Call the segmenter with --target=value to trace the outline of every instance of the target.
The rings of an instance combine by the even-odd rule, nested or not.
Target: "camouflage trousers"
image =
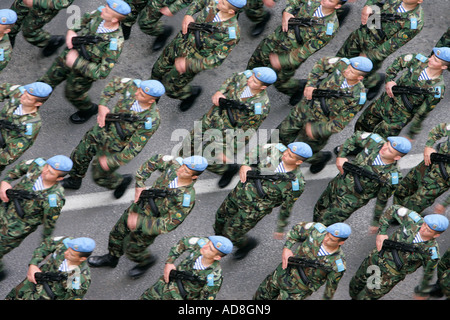
[[[45,75],[41,77],[38,81],[44,82],[50,85],[53,89],[61,83],[66,80],[65,89],[65,96],[71,104],[79,110],[87,110],[92,107],[92,103],[88,93],[93,84],[94,80],[85,77],[79,73],[66,66],[65,61],[65,55],[61,55],[57,57],[52,65]]]
[[[352,299],[359,300],[376,300],[381,298],[393,289],[398,283],[404,279],[406,275],[397,271],[395,268],[390,265],[382,258],[378,257],[378,252],[376,250],[366,257],[352,278],[349,285],[349,293]],[[378,267],[381,273],[370,272],[374,266]]]
[[[441,289],[443,294],[448,298],[446,299],[450,299],[450,250],[448,249],[444,255],[441,258],[438,264],[437,269],[437,273],[438,283]]]
[[[109,237],[108,248],[109,254],[115,257],[120,257],[125,254],[131,261],[144,266],[150,259],[151,255],[147,249],[155,240],[157,236],[152,236],[146,235],[139,231],[131,231],[128,229],[127,222],[128,216],[134,206],[134,204],[127,209],[123,213],[110,232]]]
[[[160,20],[163,15],[162,15],[159,10],[166,5],[164,5],[156,1],[140,0],[129,0],[127,1],[131,8],[131,12],[123,22],[124,25],[130,27],[137,22],[141,31],[146,34],[152,36],[156,36],[160,35],[164,32],[164,28],[163,24]]]
[[[139,300],[182,300],[180,293],[176,285],[174,285],[171,281],[168,285],[164,280],[162,276],[154,285],[149,288],[140,296]]]
[[[438,164],[433,164],[429,167],[425,166],[424,161],[422,162],[408,172],[408,173],[402,180],[394,194],[393,203],[400,205],[420,213],[427,208],[433,205],[436,198],[437,198],[450,188],[450,180],[445,180],[440,171]],[[445,167],[448,174],[450,174],[450,166],[448,163]]]
[[[274,33],[262,40],[253,53],[247,64],[247,69],[251,70],[254,68],[263,66],[272,68],[269,58],[269,53],[282,54],[287,53],[289,50],[283,43],[276,39],[278,33]],[[300,79],[295,79],[294,76],[296,72],[296,68],[284,68],[280,70],[275,70],[277,74],[277,81],[273,84],[277,90],[287,95],[291,96],[303,88],[302,87]]]
[[[25,278],[20,284],[11,290],[5,298],[5,300],[51,300],[51,299],[41,285],[36,285]]]
[[[248,0],[246,5],[244,8],[245,15],[254,23],[259,23],[263,21],[265,17],[268,12],[264,7],[263,1],[259,0]]]
[[[35,9],[31,9],[24,5],[21,0],[16,0],[11,7],[17,14],[18,18],[14,26],[9,34],[10,37],[16,37],[18,33],[22,30],[22,33],[26,41],[35,46],[42,48],[46,46],[51,36],[50,33],[42,28],[48,23],[58,14],[59,10],[46,9],[44,12]]]
[[[393,102],[391,98],[384,92],[379,98],[369,105],[360,115],[355,124],[355,131],[363,131],[376,133],[386,138],[390,136],[398,136],[403,128],[407,125],[410,120],[412,119],[413,115],[405,110],[401,107],[394,105],[398,102]]]
[[[111,170],[106,171],[102,168],[98,160],[98,157],[104,155],[108,156],[118,151],[108,146],[110,141],[107,139],[109,138],[107,134],[95,134],[94,130],[89,130],[74,150],[72,151],[71,158],[73,162],[73,167],[70,173],[70,176],[76,178],[84,178],[92,161],[92,177],[96,184],[111,190],[115,189],[120,185],[123,180],[123,176],[117,172],[116,172],[119,167],[108,168]]]
[[[268,275],[259,286],[253,297],[253,300],[302,300],[310,296],[313,292],[312,290],[297,281],[295,281],[293,276],[291,276],[290,272],[281,268],[280,264],[277,269],[274,270],[274,272]]]

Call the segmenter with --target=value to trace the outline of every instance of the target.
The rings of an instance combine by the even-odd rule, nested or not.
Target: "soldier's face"
[[[321,3],[322,7],[325,8],[330,9],[334,9],[338,6],[340,6],[339,1],[340,0],[322,0]]]
[[[20,103],[24,106],[29,107],[38,106],[42,104],[43,103],[38,102],[38,98],[30,94],[26,91],[25,91],[20,98]]]
[[[323,243],[327,248],[332,249],[336,249],[345,242],[340,238],[334,236],[329,233],[327,233],[324,238]]]
[[[438,237],[440,236],[440,233],[437,232],[433,230],[425,223],[423,223],[419,231],[419,233],[423,240],[427,241]]]
[[[72,249],[73,248],[69,248],[65,251],[64,255],[65,259],[70,262],[68,263],[74,264],[78,264],[87,259],[84,257],[80,257],[78,252]]]
[[[258,80],[255,76],[256,75],[252,75],[247,81],[247,85],[248,85],[250,89],[255,90],[260,90],[264,88],[265,87],[262,82]]]
[[[139,102],[147,104],[148,103],[153,103],[155,100],[155,98],[147,94],[146,95],[140,87],[136,92],[135,95],[136,100]]]
[[[438,58],[433,54],[428,60],[428,67],[430,67],[432,69],[447,69],[447,66],[444,65],[442,60]]]
[[[282,161],[287,165],[297,165],[302,163],[302,162],[288,147],[288,149],[284,151],[282,157]]]
[[[210,240],[208,243],[203,246],[200,250],[200,252],[205,258],[210,259],[214,259],[216,256],[220,258],[219,253],[219,252],[214,246]]]
[[[12,30],[11,29],[10,25],[6,25],[0,24],[0,36],[4,36],[3,35],[8,33]]]
[[[382,157],[387,160],[399,160],[401,157],[400,153],[397,151],[392,147],[390,141],[386,142],[380,150],[379,152]]]
[[[112,9],[107,5],[102,9],[101,14],[101,18],[105,20],[105,21],[112,22],[118,20],[118,13]]]
[[[50,165],[46,164],[43,169],[42,172],[42,176],[43,180],[47,182],[52,183],[62,180],[63,178],[64,177],[60,176],[61,172],[62,171],[56,170],[52,167]]]
[[[182,165],[177,171],[177,177],[180,179],[189,179],[195,177],[195,172],[187,167],[186,165]]]
[[[363,76],[354,68],[350,65],[343,71],[343,75],[347,80],[348,81],[355,81],[362,80]]]

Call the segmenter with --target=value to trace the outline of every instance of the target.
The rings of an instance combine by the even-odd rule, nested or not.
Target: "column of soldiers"
[[[141,277],[155,264],[157,257],[147,250],[159,235],[176,230],[193,210],[196,200],[194,184],[205,169],[220,174],[219,187],[224,188],[237,173],[240,180],[216,210],[213,235],[186,236],[171,248],[161,277],[139,299],[215,299],[224,281],[219,260],[232,253],[235,260],[243,259],[258,245],[258,240],[246,234],[264,217],[280,206],[274,238],[285,239],[279,266],[261,282],[252,299],[305,299],[325,284],[323,299],[332,299],[347,268],[343,245],[353,232],[346,220],[371,200],[376,199],[370,232],[377,235],[375,246],[351,278],[349,292],[352,299],[380,299],[407,276],[423,266],[424,273],[414,292],[415,298],[444,295],[449,298],[449,249],[442,257],[436,240],[449,226],[444,210],[450,203],[450,196],[436,206],[436,213],[424,213],[450,187],[450,122],[443,122],[430,129],[424,150],[424,160],[403,176],[397,162],[411,151],[414,137],[426,126],[427,115],[445,98],[444,74],[450,64],[449,30],[431,51],[398,55],[383,73],[377,73],[386,59],[426,28],[421,0],[368,0],[362,10],[360,27],[351,33],[335,56],[318,58],[304,80],[295,78],[296,69],[334,38],[342,22],[341,11],[347,0],[288,0],[277,29],[260,42],[248,61],[247,70],[236,72],[212,95],[212,106],[185,140],[178,156],[154,154],[136,171],[134,200],[113,227],[109,235],[107,255],[91,255],[96,245],[94,239],[85,237],[54,237],[53,231],[65,202],[65,189],[79,189],[91,163],[94,183],[113,191],[115,199],[122,197],[133,180],[133,176],[118,174],[118,170],[141,153],[162,122],[157,104],[164,95],[180,101],[179,108],[183,113],[194,106],[203,89],[189,84],[200,71],[218,69],[242,38],[237,17],[243,11],[254,24],[251,34],[256,37],[262,33],[272,14],[263,7],[273,7],[274,1],[242,0],[180,0],[174,1],[106,0],[103,6],[81,18],[80,23],[63,35],[51,35],[42,28],[74,0],[15,0],[9,9],[0,9],[0,73],[10,61],[19,31],[29,43],[39,47],[45,57],[54,55],[61,46],[66,45],[45,74],[31,84],[0,84],[0,101],[6,101],[0,113],[0,172],[12,164],[0,184],[0,259],[17,246],[42,224],[42,242],[33,253],[25,279],[7,295],[6,299],[83,299],[91,284],[90,267],[115,267],[123,254],[137,264],[127,274],[133,279]],[[74,124],[83,124],[96,114],[96,123],[85,135],[69,156],[59,155],[15,162],[34,144],[42,124],[39,110],[62,81],[66,81],[65,97],[78,110],[68,118]],[[88,93],[95,81],[108,78],[132,34],[132,26],[137,22],[143,33],[156,37],[151,51],[162,50],[147,80],[113,76],[105,87],[98,104],[91,101]],[[312,175],[321,172],[332,157],[332,152],[322,151],[331,135],[340,133],[361,110],[352,136],[335,148],[337,173],[314,205],[312,220],[297,223],[285,234],[288,217],[307,186],[300,166],[309,162]],[[250,135],[240,145],[215,138],[206,140],[208,130],[257,130],[274,107],[266,90],[271,85],[290,97],[291,112],[278,126],[280,136],[247,151],[244,162],[239,163],[227,156],[249,146]],[[186,11],[179,33],[166,45],[174,29],[161,23],[161,16],[172,16],[185,7]],[[369,285],[367,269],[377,267],[381,273],[375,284]],[[149,189],[145,183],[156,170],[161,174]],[[381,29],[368,24],[373,14],[381,23]],[[0,260],[0,280],[8,274]],[[175,261],[186,251],[190,254],[176,266]],[[117,94],[120,98],[112,107],[111,102]],[[386,90],[375,100],[383,84]],[[394,205],[386,207],[391,196]],[[431,284],[437,269],[437,282]],[[397,229],[388,236],[390,226]]]

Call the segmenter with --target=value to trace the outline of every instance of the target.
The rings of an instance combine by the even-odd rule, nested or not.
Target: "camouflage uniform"
[[[262,188],[266,195],[262,198],[258,193],[255,184],[249,179],[244,183],[239,181],[236,186],[228,195],[217,211],[215,220],[214,229],[216,235],[222,235],[230,239],[236,247],[240,248],[246,245],[247,241],[246,233],[256,226],[256,225],[262,218],[271,213],[274,208],[280,206],[276,232],[283,232],[296,200],[300,197],[303,192],[305,187],[305,183],[303,175],[299,165],[296,169],[289,172],[279,174],[297,179],[293,181],[273,181],[261,180]],[[246,160],[244,165],[253,165],[253,159],[261,159],[255,167],[263,174],[273,174],[281,160],[282,153],[287,149],[284,145],[278,144],[268,144],[257,150],[258,155],[252,153]],[[265,157],[260,155],[264,153]]]
[[[190,237],[188,236],[181,239],[176,246],[172,247],[165,264],[173,264],[179,256],[188,251],[189,255],[175,268],[179,271],[184,271],[189,272],[205,281],[204,283],[193,281],[183,281],[183,286],[187,293],[185,300],[214,300],[221,287],[223,281],[222,270],[220,266],[220,262],[216,260],[212,265],[203,270],[198,269],[194,269],[194,263],[201,255],[200,250],[209,240],[208,238],[198,237]],[[160,277],[156,283],[141,295],[140,300],[183,300],[176,281],[165,282],[163,277]]]
[[[191,154],[200,154],[208,158],[204,153],[206,149],[215,150],[219,150],[225,154],[230,154],[234,155],[246,145],[268,115],[270,111],[270,101],[266,90],[247,98],[240,98],[247,84],[247,80],[252,76],[252,71],[247,70],[243,72],[235,73],[222,84],[218,91],[222,92],[227,99],[241,102],[250,107],[249,110],[244,110],[232,109],[231,112],[236,122],[235,126],[232,125],[226,110],[214,105],[211,108],[200,120],[195,128],[190,132],[190,136],[185,138],[183,142],[183,148],[189,148],[189,142]],[[219,163],[210,163],[206,169],[219,174],[223,174],[226,170],[228,165]],[[219,130],[222,139],[208,136],[208,130]],[[236,130],[233,135],[226,134],[227,130]],[[201,150],[196,150],[197,145],[203,148]],[[198,136],[197,132],[201,132],[203,136]],[[216,159],[207,159],[212,162]],[[205,140],[207,140],[203,146],[202,142]],[[222,137],[225,133],[226,137]]]
[[[302,222],[295,225],[287,235],[284,248],[293,250],[294,255],[319,262],[331,270],[307,267],[303,268],[306,275],[311,282],[308,286],[303,282],[296,267],[282,269],[282,264],[280,263],[274,272],[266,277],[257,290],[253,298],[256,300],[304,300],[326,283],[323,299],[328,300],[332,299],[337,289],[339,283],[346,270],[346,262],[344,253],[340,247],[334,253],[323,256],[318,256],[319,251],[326,233],[327,235],[326,227],[320,223],[306,222]],[[294,247],[298,242],[298,247]]]
[[[97,124],[87,132],[70,156],[74,164],[70,176],[76,178],[83,178],[87,171],[91,160],[95,157],[92,166],[93,179],[99,185],[111,189],[117,188],[123,180],[123,176],[115,171],[120,167],[128,163],[141,152],[149,140],[159,127],[160,123],[160,114],[155,102],[151,107],[141,112],[129,110],[135,101],[135,94],[139,87],[141,80],[135,79],[114,77],[106,86],[100,98],[100,104],[107,106],[117,93],[121,95],[119,100],[113,109],[111,113],[125,113],[140,117],[144,121],[138,122],[119,122],[124,135],[122,139],[113,123],[109,123],[105,127],[101,127]],[[97,158],[103,155],[107,156],[107,163],[110,170],[108,171],[103,170]]]
[[[92,60],[87,60],[80,55],[76,60],[72,68],[66,67],[65,60],[69,49],[65,49],[55,61],[47,72],[39,81],[47,83],[54,88],[66,79],[65,96],[78,110],[88,110],[93,106],[88,93],[94,81],[106,78],[112,70],[120,55],[123,47],[124,40],[122,30],[120,26],[117,30],[107,33],[95,33],[103,20],[100,15],[100,9],[84,15],[80,23],[80,28],[74,28],[73,31],[77,32],[78,36],[96,35],[107,41],[96,44],[92,44],[86,45],[86,49]]]
[[[2,38],[1,40],[0,38],[0,72],[5,68],[11,59],[13,50],[10,40],[10,38],[8,34],[4,34]]]
[[[394,262],[391,250],[385,250],[382,257],[376,248],[366,257],[353,277],[350,282],[350,295],[353,299],[364,300],[372,300],[379,299],[386,294],[409,274],[413,273],[423,265],[424,272],[420,287],[427,287],[433,276],[434,271],[437,266],[439,259],[439,251],[438,244],[435,239],[414,244],[413,245],[422,252],[411,253],[398,250],[398,254],[404,265],[399,271]],[[395,221],[401,225],[388,239],[403,243],[412,244],[415,237],[424,221],[416,212],[400,206],[394,205],[387,209],[380,219],[380,227],[379,234],[386,235],[389,225]],[[374,276],[373,272],[367,272],[375,266],[379,267],[379,272],[376,273],[377,279],[368,278]]]
[[[365,132],[358,131],[341,146],[338,157],[344,157],[357,148],[364,148],[355,158],[352,163],[377,174],[377,175],[386,182],[382,184],[364,177],[360,177],[361,184],[363,188],[363,194],[356,193],[355,184],[352,174],[343,175],[339,173],[337,176],[330,181],[327,187],[318,200],[314,208],[314,221],[329,225],[338,222],[343,222],[354,212],[368,203],[371,199],[376,198],[376,202],[375,206],[373,219],[371,225],[378,226],[378,221],[383,212],[388,200],[401,180],[401,174],[396,161],[382,166],[372,165],[382,147],[386,141],[378,135]]]
[[[62,272],[67,273],[68,279],[60,282],[48,282],[49,285],[57,300],[71,300],[82,299],[87,292],[91,282],[90,269],[87,262],[82,262],[77,268],[73,269],[69,272]],[[65,242],[73,238],[64,237],[46,238],[35,251],[29,265],[34,265],[39,266],[47,256],[48,260],[40,268],[41,272],[60,272],[59,268],[65,259],[64,254],[67,249]],[[16,287],[9,292],[5,299],[8,300],[50,300],[49,296],[44,289],[42,284],[35,285],[26,278]]]
[[[423,89],[432,90],[433,93],[429,95],[408,95],[408,99],[413,106],[413,110],[409,110],[402,100],[399,94],[394,98],[390,98],[385,92],[365,109],[358,119],[355,126],[355,130],[373,132],[381,135],[384,137],[399,135],[402,129],[411,121],[408,136],[413,139],[421,130],[422,124],[428,115],[444,97],[445,85],[442,73],[438,78],[429,80],[418,80],[421,73],[428,65],[428,60],[423,54],[406,54],[398,57],[394,61],[386,70],[386,83],[390,81],[395,81],[399,86],[418,87]],[[402,70],[406,70],[396,81],[395,79]]]
[[[249,0],[246,5],[243,9],[245,13],[245,14],[250,21],[257,24],[257,23],[261,23],[265,18],[268,13],[269,15],[269,11],[265,10],[264,2],[261,0]],[[273,1],[278,3],[278,0]]]
[[[432,164],[426,167],[423,160],[407,174],[402,180],[394,194],[394,203],[408,208],[420,213],[428,207],[430,207],[436,199],[450,188],[450,181],[443,176],[441,172],[438,164]],[[442,142],[437,150],[438,153],[450,154],[450,123],[441,123],[433,128],[430,132],[426,144],[427,147],[433,147],[436,142],[442,138],[446,137],[446,141]],[[450,164],[446,163],[443,167],[450,176]]]
[[[26,150],[32,146],[37,137],[41,127],[42,120],[39,111],[33,113],[22,115],[13,115],[14,111],[21,105],[20,98],[25,90],[22,86],[5,83],[0,85],[0,101],[9,100],[4,104],[3,108],[0,112],[0,119],[14,124],[23,127],[22,131],[14,130],[9,130],[4,128],[0,129],[1,134],[5,142],[5,146],[0,146],[0,172],[2,172],[6,166],[17,160]]]
[[[341,132],[345,127],[361,109],[364,105],[365,101],[365,91],[364,86],[361,81],[349,88],[341,89],[341,85],[344,83],[345,77],[341,74],[348,66],[350,62],[344,58],[326,57],[320,59],[314,66],[309,74],[306,86],[317,87],[318,89],[335,90],[352,94],[352,97],[332,98],[326,98],[325,100],[329,110],[329,116],[323,111],[319,99],[308,100],[304,97],[296,106],[292,108],[290,114],[278,125],[280,143],[286,144],[295,141],[299,141],[307,143],[313,150],[313,156],[306,161],[313,164],[321,161],[323,157],[321,150],[327,143],[330,135]],[[308,137],[305,131],[304,125],[311,122],[311,129],[315,139],[314,140]],[[329,74],[318,85],[317,83],[324,73]]]
[[[51,36],[43,27],[53,19],[57,15],[59,11],[68,7],[72,4],[74,0],[33,0],[33,8],[30,8],[25,5],[22,0],[15,0],[11,7],[11,9],[17,13],[18,19],[10,33],[11,38],[16,36],[22,28],[23,35],[27,42],[38,47],[43,48],[49,43]]]
[[[56,183],[52,187],[38,191],[32,191],[38,195],[38,199],[20,201],[25,214],[23,218],[19,217],[12,200],[0,206],[0,272],[3,267],[1,260],[6,254],[18,246],[26,237],[37,229],[39,225],[43,224],[43,239],[50,237],[52,233],[61,210],[65,203],[64,190],[60,184]],[[15,167],[8,171],[3,181],[10,183],[14,180],[21,179],[14,187],[15,190],[22,190],[31,191],[34,184],[41,174],[46,162],[42,157],[37,159],[19,162]]]
[[[303,43],[298,43],[295,36],[294,30],[288,30],[288,32],[283,32],[280,26],[270,35],[261,42],[253,53],[247,65],[247,69],[263,66],[271,67],[269,59],[269,54],[274,53],[278,55],[281,66],[281,70],[277,72],[277,80],[274,85],[279,91],[291,96],[301,88],[299,79],[292,79],[296,71],[307,58],[314,53],[322,48],[333,39],[339,27],[339,23],[335,11],[333,13],[323,18],[324,25],[314,25],[310,27],[300,27],[300,36]],[[312,16],[320,5],[320,1],[293,0],[286,6],[285,11],[292,14],[297,18],[302,18],[319,19]]]
[[[447,249],[447,250],[439,261],[437,268],[437,272],[438,282],[440,288],[447,299],[448,301],[450,298],[450,249]]]
[[[109,254],[115,257],[120,257],[125,253],[131,260],[141,265],[145,265],[150,258],[150,253],[145,249],[153,243],[158,235],[167,233],[177,228],[191,212],[195,204],[195,191],[194,186],[195,180],[189,185],[176,188],[177,195],[164,198],[156,198],[154,201],[159,210],[159,216],[152,212],[149,203],[145,203],[143,208],[134,203],[126,210],[116,223],[109,235]],[[136,187],[145,187],[145,181],[150,178],[150,175],[157,170],[162,172],[161,176],[154,182],[152,188],[159,189],[169,189],[169,183],[177,177],[176,172],[181,165],[178,159],[174,159],[170,156],[155,155],[145,162],[138,170],[135,177],[136,181]],[[130,212],[138,213],[140,216],[138,220],[136,230],[130,232],[127,225],[127,219]]]
[[[223,22],[212,22],[214,15],[217,11],[217,5],[214,0],[193,2],[187,9],[186,14],[192,16],[198,12],[199,13],[195,20],[196,23],[207,23],[219,28],[223,31],[210,34],[201,31],[200,36],[203,46],[200,50],[195,46],[195,37],[193,33],[189,32],[185,40],[181,30],[176,36],[171,43],[166,46],[152,68],[151,78],[161,81],[166,89],[168,96],[174,99],[183,100],[191,96],[191,87],[189,84],[199,72],[206,70],[210,70],[219,67],[240,40],[240,29],[238,24],[237,15]],[[186,57],[186,72],[180,75],[174,65],[176,57]]]
[[[438,41],[436,45],[436,47],[449,47],[450,45],[450,26],[447,30]]]
[[[400,16],[405,19],[396,19],[395,21],[381,22],[381,29],[386,35],[382,38],[376,28],[370,29],[363,25],[351,33],[337,53],[337,56],[350,58],[364,54],[373,62],[373,68],[370,74],[364,80],[364,84],[366,88],[373,88],[380,79],[376,72],[381,66],[385,59],[416,36],[423,28],[424,24],[424,13],[420,4],[414,9],[404,13],[397,12],[398,7],[402,2],[402,0],[386,0],[381,9],[381,13],[395,14]],[[369,0],[364,4],[367,6],[377,5],[378,0]]]

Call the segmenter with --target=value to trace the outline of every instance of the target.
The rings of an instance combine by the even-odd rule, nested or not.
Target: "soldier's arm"
[[[72,4],[74,0],[33,0],[33,8],[42,9],[51,9],[60,10],[66,8]]]
[[[366,132],[358,131],[356,131],[352,136],[347,139],[346,140],[340,149],[338,157],[345,158],[346,158],[348,154],[357,149],[364,147],[369,141],[371,134]]]
[[[343,63],[340,58],[334,57],[325,57],[320,59],[316,62],[311,70],[308,75],[307,80],[306,86],[315,87],[316,87],[319,80],[324,74],[329,74],[333,72],[338,65],[339,63]]]
[[[386,72],[385,73],[386,77],[385,82],[395,81],[396,78],[399,73],[412,65],[415,59],[413,54],[404,54],[394,59],[394,61],[386,68]]]
[[[292,186],[290,182],[287,183],[287,190],[284,190],[283,195],[283,201],[280,208],[277,223],[276,232],[280,233],[284,232],[285,227],[288,225],[288,220],[290,216],[292,209],[295,203],[304,191],[305,185],[303,179],[298,179],[299,187],[299,191],[293,191]]]
[[[29,168],[33,161],[34,160],[22,160],[14,166],[14,167],[7,171],[6,175],[3,179],[3,181],[10,183],[15,180],[19,179],[27,173]]]
[[[175,1],[169,5],[168,6],[169,9],[172,14],[176,14],[179,11],[185,8],[190,5],[193,1],[194,0],[177,0]]]
[[[297,224],[287,233],[284,248],[290,249],[297,243],[302,242],[306,239],[306,235],[309,231],[308,230],[315,224],[311,222],[302,222]]]
[[[223,278],[220,274],[220,276],[216,276],[211,280],[204,285],[200,293],[201,300],[215,300],[218,293],[219,292],[223,282]]]
[[[11,46],[7,47],[5,45],[4,51],[3,49],[2,57],[0,61],[0,72],[6,67],[11,59],[12,55],[12,48]]]
[[[299,10],[297,9],[307,1],[301,0],[287,0],[286,2],[286,6],[284,10],[285,11],[294,15]]]
[[[424,292],[424,289],[430,288],[430,282],[432,281],[434,273],[438,264],[440,260],[440,256],[438,247],[437,245],[431,248],[427,248],[428,252],[424,252],[422,255],[423,267],[423,275],[420,283],[418,289],[417,295],[425,297],[429,295],[428,292]]]
[[[116,94],[121,93],[125,93],[127,87],[128,88],[131,84],[132,86],[132,79],[128,78],[123,78],[116,76],[114,76],[111,81],[108,82],[103,91],[100,97],[99,105],[109,106],[108,105],[108,103],[114,98]]]
[[[165,157],[172,159],[172,156],[165,156],[160,154],[156,154],[143,163],[137,171],[135,175],[136,187],[145,188],[145,181],[150,178],[151,174],[157,170],[163,171],[167,168],[169,164],[169,160],[166,162]]]
[[[384,213],[382,213],[379,219],[379,224],[378,222],[379,227],[378,234],[385,235],[387,235],[387,231],[390,226],[396,221],[400,224],[401,224],[403,219],[406,215],[406,213],[405,208],[399,205],[391,205],[390,207],[386,209]],[[400,209],[400,213],[399,215],[399,211]]]
[[[0,102],[2,102],[6,99],[10,99],[14,94],[16,89],[20,87],[20,85],[17,85],[9,83],[1,83],[0,86]]]
[[[435,143],[439,140],[444,137],[448,137],[450,134],[450,123],[441,123],[431,129],[428,135],[428,138],[426,142],[426,146],[429,147],[433,148]]]
[[[344,271],[342,272],[338,272],[333,270],[333,271],[328,273],[327,276],[326,284],[322,299],[325,300],[332,300],[336,291],[338,287],[338,285],[344,273]]]
[[[198,242],[199,238],[197,237],[185,236],[174,246],[170,249],[168,257],[165,263],[168,264],[174,264],[177,258],[187,250],[192,251],[194,247]]]
[[[207,6],[208,2],[207,0],[194,0],[196,1],[192,1],[190,5],[189,5],[185,15],[189,15],[192,16],[199,12]]]
[[[43,240],[40,244],[34,251],[32,255],[32,257],[29,263],[29,265],[34,265],[38,266],[48,255],[54,252],[57,248],[61,246],[61,244],[65,238],[66,237],[48,237],[43,239]]]

